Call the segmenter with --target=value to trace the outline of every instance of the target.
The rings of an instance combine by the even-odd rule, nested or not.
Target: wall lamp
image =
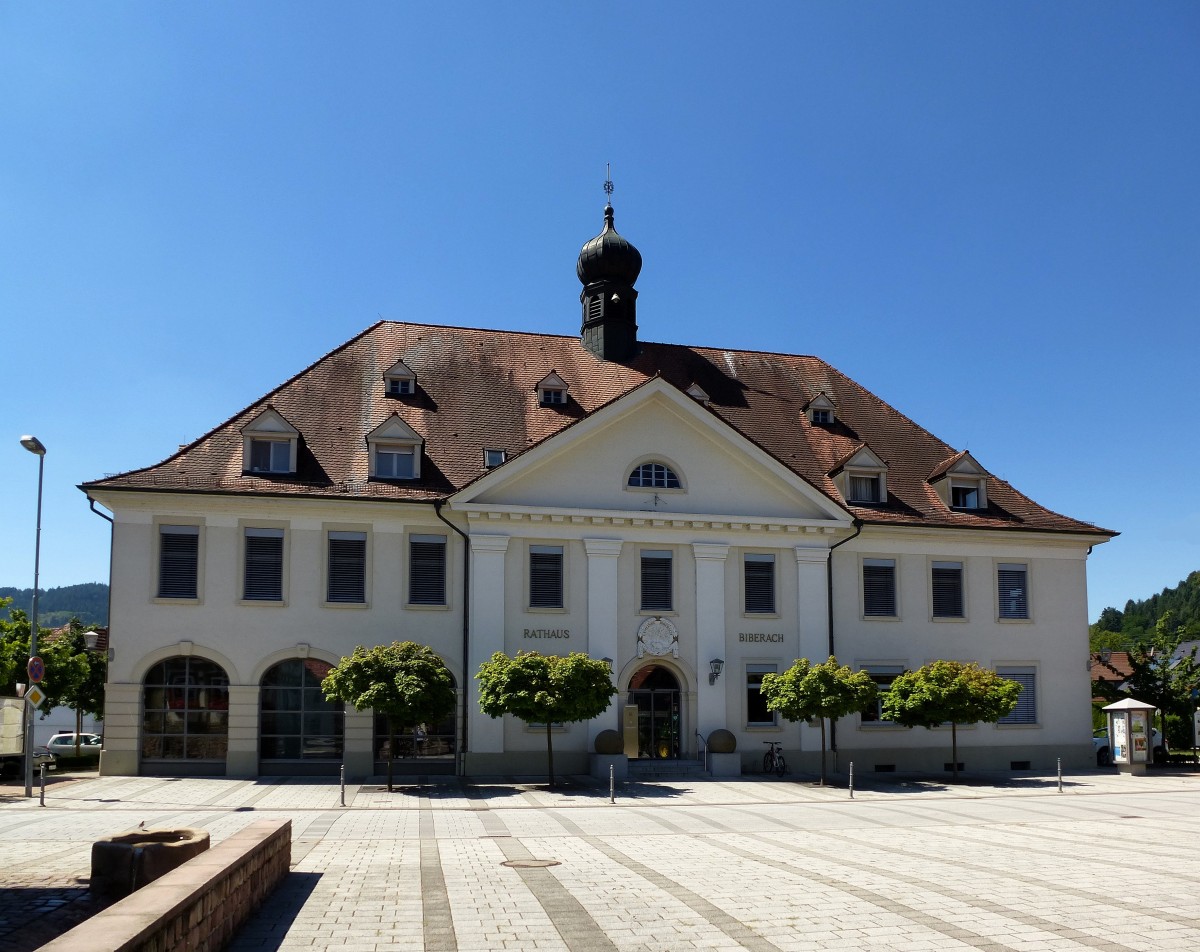
[[[724,664],[723,659],[717,658],[710,661],[709,684],[714,685],[719,678],[722,672]]]

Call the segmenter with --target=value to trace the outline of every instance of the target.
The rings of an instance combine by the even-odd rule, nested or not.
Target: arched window
[[[681,483],[674,471],[664,464],[655,462],[648,462],[641,464],[633,469],[629,476],[627,486],[637,488],[644,488],[681,489]]]
[[[229,677],[221,666],[205,659],[192,657],[174,657],[155,665],[146,675],[143,685],[142,759],[149,760],[225,761],[228,744]]]
[[[260,760],[278,765],[283,761],[322,761],[339,762],[342,756],[344,711],[341,703],[326,701],[319,685],[332,667],[322,660],[297,658],[281,662],[271,667],[263,677],[260,688]]]
[[[457,715],[452,713],[438,723],[419,725],[397,725],[397,747],[395,759],[415,758],[453,762],[456,752],[456,733]],[[374,742],[373,747],[375,760],[378,765],[388,759],[390,741],[387,718],[381,712],[374,712]],[[457,688],[457,683],[452,679],[452,687]]]

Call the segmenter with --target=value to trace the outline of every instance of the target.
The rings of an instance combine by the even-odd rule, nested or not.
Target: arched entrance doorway
[[[281,662],[271,667],[263,676],[260,687],[260,773],[264,775],[316,775],[335,776],[343,759],[344,708],[342,704],[326,700],[321,689],[321,682],[331,669],[331,665],[316,658],[297,658]]]
[[[628,704],[636,706],[638,711],[638,758],[643,759],[675,759],[680,757],[681,731],[680,687],[678,679],[670,669],[660,665],[649,665],[634,672],[629,685]]]
[[[162,661],[149,670],[143,682],[143,717],[141,741],[142,772],[153,775],[225,775],[228,746],[229,678],[220,665],[199,657],[179,656]]]

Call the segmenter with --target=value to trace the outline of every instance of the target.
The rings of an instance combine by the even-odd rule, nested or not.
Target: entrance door
[[[628,704],[638,706],[638,757],[644,759],[674,759],[680,756],[681,733],[680,712],[680,690],[678,681],[670,670],[662,666],[652,665],[637,671],[631,679]]]

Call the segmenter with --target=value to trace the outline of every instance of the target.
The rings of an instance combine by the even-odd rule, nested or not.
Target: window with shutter
[[[199,526],[160,525],[159,570],[157,597],[165,598],[194,599],[198,598]]]
[[[1016,706],[1011,714],[999,720],[998,724],[1037,724],[1036,671],[1034,667],[997,667],[997,673],[1000,677],[1017,682],[1022,688]]]
[[[413,535],[409,536],[409,605],[446,605],[446,537],[442,535]]]
[[[746,614],[775,614],[775,560],[773,555],[747,553],[744,557],[744,590],[745,596],[744,609]]]
[[[897,616],[895,561],[890,559],[864,559],[862,564],[863,608],[864,615],[870,617],[893,617]]]
[[[962,562],[934,562],[932,568],[932,596],[933,618],[964,618],[963,575]]]
[[[642,611],[673,611],[672,554],[669,550],[642,550],[641,555],[640,575],[641,583],[641,598],[640,607]]]
[[[269,528],[246,528],[244,542],[244,577],[243,596],[245,600],[282,601],[284,530]]]
[[[529,554],[529,604],[531,608],[564,608],[563,561],[563,547],[554,546],[530,545]]]
[[[328,560],[327,601],[331,603],[365,603],[366,555],[366,532],[329,532],[328,537]]]
[[[997,569],[998,599],[999,618],[1004,619],[1029,619],[1027,580],[1027,566],[1023,564],[1009,564],[1001,563]]]
[[[883,695],[890,689],[895,678],[903,672],[903,667],[898,665],[872,665],[863,665],[862,670],[867,671],[876,686],[877,696],[866,709],[860,712],[861,723],[882,724],[894,723],[883,718],[882,711]]]

